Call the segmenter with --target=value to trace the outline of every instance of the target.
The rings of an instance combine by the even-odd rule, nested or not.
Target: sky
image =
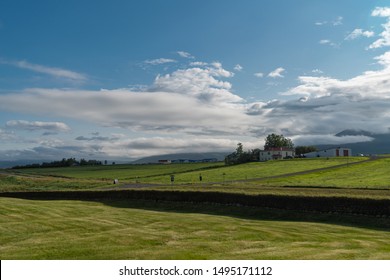
[[[0,6],[0,161],[19,160],[57,160],[70,157],[107,160],[131,160],[157,154],[197,152],[233,152],[238,142],[243,143],[245,149],[263,148],[265,136],[271,133],[283,134],[298,145],[332,144],[371,141],[371,137],[362,135],[338,137],[334,135],[346,129],[365,130],[375,133],[389,133],[390,122],[390,1],[248,0],[237,1],[229,0],[133,0],[37,1],[1,0]]]

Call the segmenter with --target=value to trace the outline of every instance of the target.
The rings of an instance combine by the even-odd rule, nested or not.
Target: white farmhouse
[[[280,148],[270,148],[266,150],[260,150],[260,152],[259,157],[260,161],[264,161],[281,159],[285,158],[294,157],[295,153],[294,149],[286,148],[287,147],[282,147]]]
[[[352,155],[352,150],[348,148],[343,148],[340,147],[336,148],[329,149],[313,152],[307,153],[303,155],[303,156],[307,158],[324,157],[347,157]]]

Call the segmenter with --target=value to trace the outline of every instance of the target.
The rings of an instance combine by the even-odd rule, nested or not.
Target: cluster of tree
[[[236,151],[229,155],[225,157],[225,164],[230,165],[234,164],[238,164],[256,161],[259,161],[259,155],[260,149],[255,149],[249,150],[245,152],[242,143],[238,143],[237,146]],[[291,139],[287,138],[282,135],[273,134],[269,134],[265,139],[264,150],[268,150],[274,148],[283,148],[294,149],[294,145]],[[304,154],[310,152],[317,151],[316,147],[312,146],[296,146],[295,149],[295,155],[299,157]]]
[[[259,161],[259,155],[260,149],[255,149],[249,150],[245,152],[242,143],[238,143],[237,146],[236,151],[232,153],[225,157],[225,164],[230,165],[235,164],[239,164],[248,162]]]
[[[267,150],[273,148],[283,148],[294,149],[294,145],[291,139],[287,138],[282,135],[272,134],[271,134],[267,136],[265,140],[264,150]]]
[[[102,162],[97,160],[90,160],[80,159],[80,161],[79,161],[74,158],[70,158],[66,159],[64,157],[61,161],[45,162],[41,164],[32,164],[20,166],[16,166],[12,167],[13,169],[32,168],[39,168],[56,167],[60,167],[79,166],[85,166],[102,165]]]

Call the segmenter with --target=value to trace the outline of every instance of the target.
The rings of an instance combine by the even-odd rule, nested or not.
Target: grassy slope
[[[112,202],[105,204],[94,202],[66,201],[39,201],[4,198],[0,198],[0,259],[390,259],[390,245],[388,241],[389,220],[360,217],[344,217],[315,214],[306,214],[246,208],[199,205],[135,202]],[[363,228],[362,224],[371,225]]]
[[[328,187],[359,188],[375,188],[390,189],[390,158],[384,158],[375,161],[365,162],[358,165],[351,165],[335,170],[327,170],[309,174],[294,176],[287,178],[271,179],[261,183],[276,186],[280,185],[289,186],[315,186]]]
[[[17,181],[22,181],[26,179],[27,185],[34,187],[39,184],[46,185],[45,182],[52,181],[53,185],[64,186],[63,182],[73,183],[78,182],[80,186],[89,180],[95,185],[100,182],[100,185],[111,183],[113,178],[118,178],[121,183],[133,183],[137,182],[144,183],[170,184],[170,175],[175,173],[175,183],[180,184],[199,183],[199,175],[202,174],[203,183],[218,182],[229,182],[233,180],[241,180],[266,177],[291,173],[314,169],[334,166],[351,162],[360,161],[365,158],[353,158],[347,159],[341,158],[321,159],[304,159],[250,163],[241,165],[230,166],[226,166],[221,163],[172,164],[170,165],[127,165],[84,167],[52,168],[28,169],[14,170],[10,171],[11,175],[18,175],[14,181],[8,179],[7,186],[20,185]],[[33,183],[36,180],[37,184]]]
[[[113,165],[91,166],[82,166],[59,168],[44,168],[22,169],[15,170],[21,174],[44,175],[56,176],[81,179],[95,179],[112,180],[116,178],[120,180],[135,180],[138,178],[147,178],[162,175],[168,176],[173,173],[180,173],[195,170],[199,170],[211,168],[216,168],[224,166],[224,164],[220,162],[214,163],[199,163],[177,164],[160,165],[156,164],[146,165]]]
[[[158,165],[126,165],[87,167],[49,168],[17,170],[16,174],[0,175],[0,191],[30,190],[57,190],[107,188],[117,188],[119,185],[112,185],[112,177],[120,178],[120,184],[133,184],[137,181],[141,183],[158,183],[163,185],[154,187],[154,189],[212,191],[231,192],[251,194],[272,194],[318,196],[343,196],[379,198],[390,198],[390,159],[386,158],[375,161],[364,162],[356,165],[351,164],[330,170],[318,171],[312,173],[272,179],[266,177],[327,167],[336,166],[342,164],[361,161],[367,158],[319,158],[317,159],[302,159],[283,161],[273,161],[258,163],[252,163],[234,166],[225,166],[220,163]],[[170,185],[170,177],[171,173],[175,174],[175,185]],[[252,179],[259,178],[258,180],[243,182],[234,182],[234,180]],[[202,184],[199,184],[199,173],[203,178]]]

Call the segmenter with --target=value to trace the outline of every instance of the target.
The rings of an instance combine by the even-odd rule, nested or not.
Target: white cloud
[[[316,23],[315,21],[315,25],[320,26],[325,25],[329,22],[325,21],[317,21]]]
[[[88,80],[87,76],[83,74],[68,70],[64,69],[44,66],[43,65],[33,64],[26,61],[10,61],[0,60],[0,63],[11,65],[22,69],[27,69],[32,71],[49,75],[57,78],[61,78],[82,82]]]
[[[8,141],[14,141],[16,138],[15,134],[12,132],[0,129],[0,140],[5,141],[3,142]]]
[[[72,118],[84,122],[109,127],[127,129],[131,131],[131,137],[102,136],[95,134],[91,137],[82,136],[65,143],[56,142],[44,143],[23,153],[35,156],[40,152],[59,157],[66,155],[79,157],[91,154],[96,156],[138,157],[156,154],[186,151],[234,150],[236,143],[248,139],[247,143],[261,148],[261,141],[268,133],[279,133],[300,141],[317,141],[324,140],[336,142],[342,140],[331,135],[346,129],[360,129],[376,132],[388,132],[390,120],[390,51],[375,58],[378,64],[382,66],[380,70],[364,72],[352,78],[343,80],[324,76],[313,75],[298,77],[299,85],[284,93],[291,96],[286,100],[275,100],[249,103],[234,93],[232,85],[228,80],[234,74],[224,69],[221,63],[217,62],[201,64],[185,69],[180,69],[166,75],[157,76],[153,84],[144,90],[134,91],[129,89],[99,90],[47,89],[36,88],[14,93],[4,93],[0,95],[0,110],[51,117]],[[353,137],[345,139],[349,142],[362,141],[370,141],[369,137]],[[280,67],[273,71],[275,77],[283,76],[284,68]],[[9,134],[0,130],[0,138],[9,139]],[[322,74],[317,68],[313,73]],[[153,137],[139,137],[149,134]],[[22,123],[14,123],[15,127]]]
[[[390,8],[386,7],[377,7],[377,8],[373,10],[371,15],[377,17],[385,17],[387,18],[387,22],[385,24],[381,24],[384,29],[384,30],[380,35],[381,38],[372,43],[368,48],[370,49],[374,49],[379,48],[386,46],[390,46]]]
[[[236,64],[236,67],[235,65],[234,70],[239,71],[237,72],[241,72],[243,69],[243,68],[240,64]]]
[[[255,76],[259,78],[263,78],[264,77],[264,73],[260,72],[256,73],[254,73],[254,77]]]
[[[32,121],[34,122],[23,120],[11,120],[6,123],[7,128],[12,128],[26,130],[32,131],[41,130],[45,130],[61,132],[65,132],[70,131],[70,127],[66,124],[61,122],[50,122]]]
[[[330,40],[328,39],[323,39],[319,41],[319,44],[332,46],[333,47],[337,47],[338,45]]]
[[[197,62],[192,62],[191,61],[190,66],[205,66],[210,65],[208,63],[204,62],[196,61]]]
[[[376,71],[367,71],[350,79],[342,80],[330,77],[304,76],[299,77],[299,85],[287,91],[284,95],[305,95],[305,98],[299,98],[298,100],[276,101],[268,103],[259,108],[259,112],[267,116],[269,124],[276,123],[281,120],[285,120],[283,124],[278,128],[288,130],[294,135],[305,134],[320,135],[334,133],[348,128],[355,129],[361,129],[374,132],[387,133],[390,121],[390,89],[389,85],[390,67],[390,52],[377,57],[378,62],[384,68]],[[289,124],[291,120],[291,126],[285,125],[285,123]]]
[[[372,31],[364,31],[361,29],[354,29],[349,35],[345,37],[345,40],[353,40],[361,37],[365,37],[369,38],[374,36],[376,34]]]
[[[335,26],[342,25],[343,23],[343,18],[342,16],[338,16],[333,22],[332,20],[332,25]]]
[[[286,70],[284,68],[280,67],[276,69],[268,74],[268,77],[275,78],[282,78],[285,77],[281,74]]]
[[[177,54],[181,57],[186,58],[193,59],[196,58],[189,53],[184,51],[183,51],[178,51]]]
[[[232,87],[231,83],[218,79],[221,78],[228,78],[233,76],[234,74],[222,68],[221,62],[213,62],[210,67],[202,68],[196,67],[174,71],[173,73],[162,76],[157,76],[151,90],[154,91],[178,93],[185,93],[188,95],[194,96],[200,100],[206,100],[206,102],[223,104],[224,103],[241,102],[242,98],[234,94],[230,91]]]
[[[319,26],[330,25],[334,26],[338,26],[343,24],[343,18],[342,16],[338,16],[336,19],[329,21],[317,21],[316,20],[315,25]]]
[[[374,59],[378,60],[379,61],[377,62],[385,67],[390,67],[390,51],[387,52],[381,55],[374,58]]]
[[[159,59],[145,60],[144,63],[152,65],[157,65],[169,63],[173,63],[177,62],[177,61],[173,59],[161,58],[157,58]]]
[[[129,129],[133,131],[147,131],[155,133],[177,133],[205,135],[218,135],[235,134],[238,130],[242,134],[248,133],[244,130],[249,124],[242,98],[231,92],[232,85],[227,81],[222,80],[233,76],[233,73],[223,69],[221,63],[215,62],[204,68],[197,67],[178,70],[163,76],[157,76],[153,85],[149,87],[148,91],[136,92],[126,89],[92,91],[64,89],[28,89],[16,94],[0,94],[0,109],[46,116],[72,118],[105,126]]]
[[[372,11],[371,15],[373,16],[386,17],[390,17],[390,8],[388,7],[377,7]]]
[[[319,69],[313,69],[311,72],[315,74],[323,74],[323,71]]]

